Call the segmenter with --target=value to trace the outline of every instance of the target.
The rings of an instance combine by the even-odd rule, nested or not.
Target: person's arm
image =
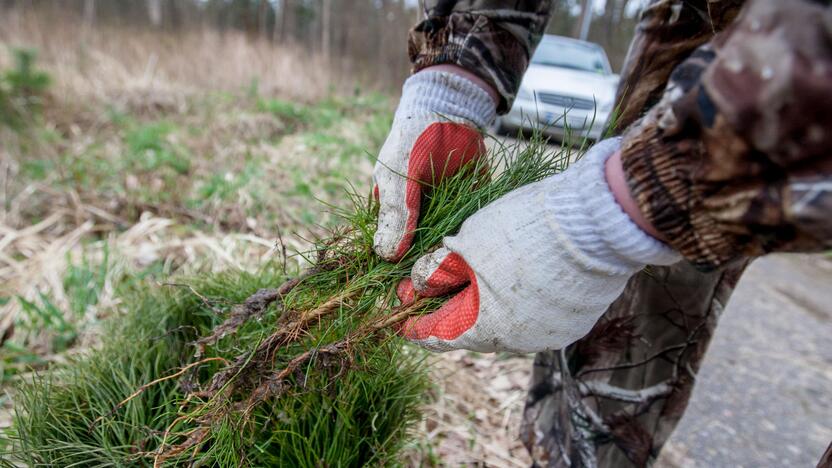
[[[484,155],[482,130],[493,121],[496,111],[507,111],[548,19],[549,1],[529,2],[487,0],[463,1],[436,0],[426,2],[427,19],[415,27],[410,35],[409,50],[415,74],[406,81],[390,133],[381,150],[373,173],[380,207],[374,247],[377,254],[390,261],[398,261],[409,250],[419,217],[422,194],[425,188],[454,173],[465,164]]]
[[[408,50],[414,73],[429,67],[442,64],[456,65],[474,74],[490,85],[499,95],[498,113],[508,113],[534,50],[542,37],[551,14],[551,0],[425,0],[424,5],[425,19],[412,29],[409,39]]]
[[[648,223],[679,253],[704,270],[717,268],[738,258],[758,256],[773,251],[820,251],[832,248],[832,8],[813,1],[750,0],[732,26],[695,52],[675,70],[660,102],[645,116],[625,131],[621,156],[623,170],[632,195]]]
[[[815,251],[832,248],[832,9],[808,1],[750,0],[735,24],[676,68],[660,102],[620,138],[597,143],[582,159],[563,173],[514,191],[469,217],[456,236],[446,238],[441,248],[417,260],[410,279],[399,286],[399,298],[406,304],[417,294],[426,296],[453,295],[438,310],[405,323],[401,333],[420,344],[435,350],[459,349],[530,352],[563,348],[583,336],[623,290],[628,279],[647,264],[668,265],[684,258],[705,269],[718,268],[734,259],[776,251]]]

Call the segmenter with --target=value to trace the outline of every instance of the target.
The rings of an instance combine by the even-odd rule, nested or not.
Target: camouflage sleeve
[[[810,0],[749,0],[732,26],[701,47],[675,69],[659,103],[625,132],[621,155],[628,182],[641,209],[672,246],[701,270],[715,269],[741,257],[751,257],[774,251],[816,251],[832,248],[832,8]]]
[[[624,130],[660,100],[672,71],[697,48],[711,40],[713,36],[732,24],[746,0],[649,0],[642,10],[622,70],[616,98],[617,108],[616,127]]]
[[[441,64],[455,64],[467,69],[493,86],[501,97],[497,113],[506,113],[511,106],[523,75],[528,65],[531,55],[541,38],[549,19],[551,4],[550,0],[425,0],[424,5],[426,17],[410,31],[408,51],[414,72],[429,66]]]

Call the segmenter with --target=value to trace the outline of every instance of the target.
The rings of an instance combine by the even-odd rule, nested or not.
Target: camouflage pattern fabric
[[[683,1],[654,1],[646,6],[643,10],[621,72],[621,80],[617,94],[618,112],[617,126],[622,129],[628,127],[659,101],[672,71],[698,47],[711,39],[717,31],[721,31],[733,21],[745,0],[687,0]]]
[[[822,456],[817,468],[832,468],[832,442],[827,449],[823,456]]]
[[[631,278],[624,292],[586,337],[564,350],[539,354],[535,357],[532,381],[525,408],[521,437],[532,456],[535,466],[556,467],[643,467],[653,461],[683,415],[692,391],[696,374],[724,307],[743,269],[732,269],[722,272],[702,273],[683,262],[670,267],[652,268]]]
[[[426,0],[424,4],[426,19],[415,26],[410,33],[408,51],[415,72],[431,65],[444,64],[456,64],[472,72],[493,86],[499,95],[498,113],[508,113],[533,52],[542,37],[550,16],[551,3],[547,0],[536,1],[530,0]]]
[[[738,259],[759,256],[772,251],[821,251],[832,248],[832,91],[832,8],[805,1],[751,0],[731,27],[698,49],[675,70],[659,103],[625,133],[622,158],[628,181],[641,210],[673,248],[702,270],[712,270]]]
[[[815,251],[832,247],[832,223],[827,215],[832,205],[829,183],[832,116],[832,61],[829,42],[831,25],[829,8],[807,0],[754,0],[744,19],[734,23],[743,0],[664,0],[651,2],[645,10],[625,65],[619,95],[621,106],[620,128],[631,127],[626,134],[624,160],[628,180],[644,213],[679,252],[701,269],[714,269],[738,258],[757,256],[772,251]],[[507,111],[549,18],[551,1],[434,0],[425,2],[425,19],[410,32],[409,52],[415,71],[434,64],[455,63],[477,74],[495,87],[501,97],[498,112]],[[709,42],[717,32],[734,22],[732,29]],[[650,108],[650,112],[635,125],[629,124]],[[669,75],[676,68],[675,75],[664,92]]]
[[[691,395],[696,375],[721,313],[744,269],[744,263],[717,272],[703,273],[686,261],[670,267],[651,267],[631,278],[624,292],[587,336],[565,350],[538,354],[535,359],[531,386],[527,400],[521,436],[536,466],[615,467],[646,466],[655,459],[683,414]],[[736,17],[742,5],[741,1],[679,1],[653,0],[644,10],[624,66],[617,99],[620,111],[619,128],[627,128],[659,99],[673,70],[699,46],[709,40]],[[716,18],[707,16],[708,6]]]

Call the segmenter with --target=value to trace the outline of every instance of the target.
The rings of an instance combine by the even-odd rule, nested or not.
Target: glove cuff
[[[547,193],[547,203],[554,215],[558,232],[565,237],[576,258],[588,267],[608,271],[614,274],[630,274],[648,264],[667,265],[678,262],[682,257],[663,243],[646,233],[634,223],[617,202],[606,180],[605,171],[605,162],[620,146],[620,138],[613,138],[598,143],[591,148],[575,166],[555,180],[555,187]]]
[[[432,114],[432,118],[440,119],[444,118],[458,119],[469,122],[480,129],[487,127],[494,119],[496,115],[496,105],[487,92],[468,79],[452,73],[437,71],[422,71],[411,76],[404,84],[396,118],[406,118],[411,117],[415,114]]]

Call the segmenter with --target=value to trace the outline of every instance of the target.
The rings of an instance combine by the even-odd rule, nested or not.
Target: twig
[[[178,455],[203,442],[210,432],[210,427],[203,426],[197,428],[190,432],[187,440],[181,444],[171,447],[170,450],[164,450],[165,444],[161,445],[154,459],[154,468],[158,468],[161,467],[161,463],[170,458]]]
[[[184,288],[189,289],[191,293],[197,297],[216,314],[221,314],[224,312],[222,310],[215,308],[214,304],[221,301],[216,301],[209,299],[205,296],[198,292],[192,285],[183,283],[165,282],[158,282],[159,286],[163,286]]]
[[[391,327],[415,315],[419,315],[419,313],[428,300],[421,297],[411,304],[402,308],[390,315],[383,317],[375,323],[369,325],[368,330],[374,332],[383,329]]]
[[[298,338],[302,330],[309,327],[312,323],[333,312],[339,308],[345,300],[351,298],[356,292],[351,293],[346,293],[337,295],[329,299],[313,310],[304,312],[297,320],[286,325],[283,330],[278,331],[285,338],[281,344],[288,342],[294,341]]]
[[[320,348],[313,348],[302,353],[294,358],[280,371],[268,378],[255,389],[246,401],[244,407],[244,413],[247,417],[256,405],[269,398],[279,396],[287,390],[289,386],[285,384],[285,380],[291,375],[295,373],[298,369],[316,356],[324,354],[333,355],[340,354],[349,347],[350,343],[349,338]]]
[[[287,280],[276,289],[261,289],[247,299],[243,304],[235,306],[227,319],[212,330],[211,334],[196,341],[197,348],[196,357],[200,357],[203,353],[206,346],[214,344],[229,334],[234,333],[251,317],[260,315],[274,302],[280,300],[302,281],[308,277],[322,271],[317,268],[311,268],[301,273],[298,277]]]
[[[227,360],[220,357],[211,357],[189,364],[173,374],[162,377],[142,385],[128,397],[119,403],[105,415],[101,415],[92,422],[88,429],[90,433],[97,423],[106,417],[113,415],[116,411],[151,387],[159,383],[181,376],[190,369],[196,366],[204,364],[208,362],[217,361],[221,361],[227,364]]]
[[[627,363],[618,365],[600,368],[593,368],[580,371],[577,375],[577,377],[582,377],[588,374],[599,372],[618,370],[631,368],[641,366],[672,351],[685,348],[690,344],[695,343],[697,341],[692,341],[681,344],[667,347],[648,357],[640,361]]]
[[[335,355],[343,353],[349,348],[351,343],[360,339],[373,335],[379,331],[395,325],[418,313],[424,306],[426,299],[421,299],[352,333],[343,340],[318,348],[307,350],[294,358],[281,370],[261,383],[251,394],[245,405],[245,413],[247,414],[259,403],[268,398],[278,396],[285,392],[289,387],[285,384],[285,380],[294,373],[303,365],[320,355]],[[306,320],[314,320],[337,308],[343,298],[339,296],[328,301],[323,305],[308,314]]]
[[[617,387],[601,381],[588,381],[584,382],[577,382],[582,396],[595,396],[630,403],[645,403],[668,395],[672,392],[674,388],[668,380],[639,390],[633,390]]]
[[[287,274],[287,264],[288,260],[287,249],[283,239],[282,232],[278,223],[276,226],[278,241],[281,253],[282,261],[281,263],[284,276],[288,275]]]
[[[156,455],[154,457],[154,462],[153,467],[156,468],[159,466],[160,459],[161,454],[161,450],[165,445],[167,439],[172,429],[180,422],[188,418],[188,415],[183,415],[174,419],[165,429],[162,435],[162,440],[160,446],[160,448],[156,451]]]
[[[266,360],[271,361],[271,356],[280,347],[300,337],[300,331],[305,329],[315,321],[338,309],[343,302],[361,291],[355,290],[347,294],[343,294],[333,297],[317,308],[302,314],[300,318],[281,327],[275,332],[264,340],[253,352],[241,354],[235,360],[232,366],[214,375],[211,381],[208,391],[212,393],[217,391],[235,376],[248,370],[252,362],[261,363]]]

